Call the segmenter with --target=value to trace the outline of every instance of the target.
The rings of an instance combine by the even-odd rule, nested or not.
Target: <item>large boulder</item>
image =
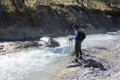
[[[40,46],[51,47],[58,47],[60,45],[57,41],[50,37],[47,36],[45,37],[40,38],[40,42],[39,40],[38,43]]]

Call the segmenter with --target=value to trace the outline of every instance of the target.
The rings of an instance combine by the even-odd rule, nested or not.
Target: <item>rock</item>
[[[47,36],[45,37],[40,38],[40,41],[38,41],[38,45],[48,47],[56,47],[60,45],[57,41],[50,37]]]

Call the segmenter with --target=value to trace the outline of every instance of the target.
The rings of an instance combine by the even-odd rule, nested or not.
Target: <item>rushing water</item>
[[[43,80],[48,79],[49,73],[50,75],[52,71],[48,70],[51,64],[55,63],[59,60],[64,56],[68,55],[73,49],[73,43],[68,41],[68,37],[57,37],[59,38],[55,38],[59,43],[60,41],[60,47],[52,48],[39,48],[41,47],[36,48],[32,48],[24,50],[22,50],[18,52],[5,55],[1,55],[0,58],[0,80]],[[95,45],[99,45],[99,43],[106,40],[120,38],[120,32],[112,32],[114,33],[100,34],[92,35],[88,35],[86,39],[83,43],[83,48],[87,48],[97,46]]]

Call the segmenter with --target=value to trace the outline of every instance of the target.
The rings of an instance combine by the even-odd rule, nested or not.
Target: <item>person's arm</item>
[[[77,38],[78,32],[79,31],[75,31],[74,34],[74,38]]]
[[[73,40],[74,37],[72,36],[73,37],[69,37],[69,41]]]
[[[69,40],[73,40],[73,39],[77,38],[78,32],[79,31],[75,31],[74,34],[74,36],[70,37]]]

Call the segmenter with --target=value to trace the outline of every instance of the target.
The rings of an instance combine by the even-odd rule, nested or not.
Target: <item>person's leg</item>
[[[82,54],[81,43],[78,45],[80,45],[79,50],[80,54],[79,59],[83,59]]]
[[[75,43],[75,51],[76,57],[75,61],[78,61],[79,55],[79,46],[80,48],[79,43]]]

